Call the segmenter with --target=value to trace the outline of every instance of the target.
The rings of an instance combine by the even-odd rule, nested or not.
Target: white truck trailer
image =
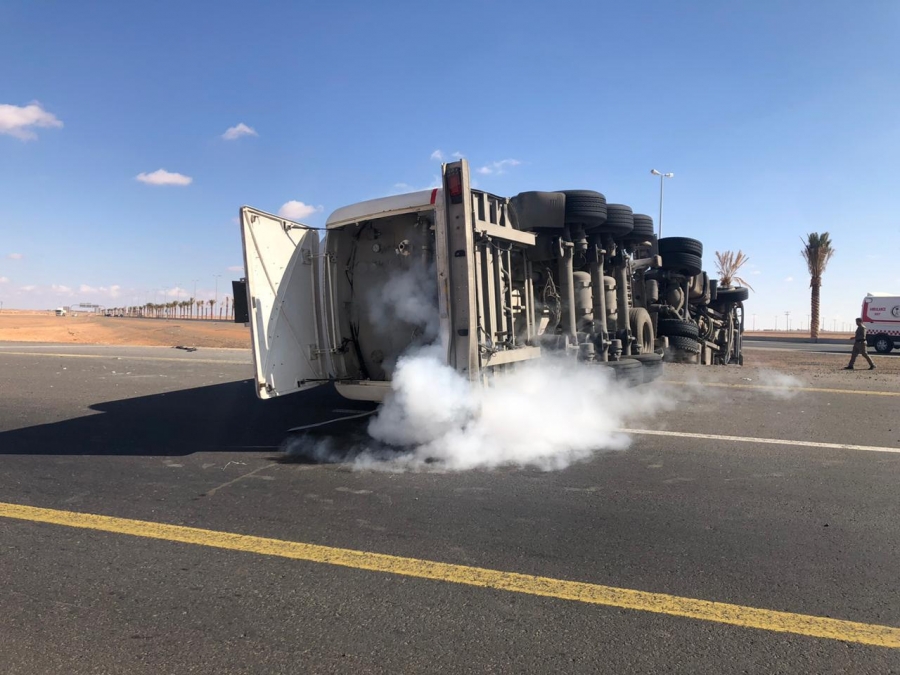
[[[702,271],[702,243],[678,236],[656,240],[652,219],[620,204],[607,204],[605,196],[595,191],[525,192],[508,199],[471,188],[468,162],[462,160],[442,166],[442,187],[353,204],[331,213],[324,232],[250,207],[240,209],[246,278],[234,283],[235,320],[251,326],[258,397],[271,398],[332,382],[346,398],[379,401],[388,391],[398,357],[416,347],[439,344],[442,361],[473,381],[487,380],[492,373],[553,353],[615,371],[616,377],[634,383],[650,382],[661,373],[664,359],[710,364],[742,363],[741,338],[746,288],[722,289]]]

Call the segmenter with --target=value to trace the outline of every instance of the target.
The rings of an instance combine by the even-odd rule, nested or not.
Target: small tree
[[[741,267],[750,260],[740,249],[737,252],[729,251],[722,252],[716,251],[716,264],[719,276],[720,285],[725,288],[731,287],[734,281],[753,290],[751,284],[737,274]]]
[[[820,299],[820,292],[822,277],[828,262],[835,253],[828,232],[820,233],[809,233],[805,242],[801,236],[801,241],[804,245],[801,254],[806,262],[810,276],[811,300],[811,310],[810,333],[811,338],[817,340],[819,335]]]

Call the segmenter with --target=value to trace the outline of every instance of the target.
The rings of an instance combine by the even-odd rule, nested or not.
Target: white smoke
[[[445,363],[445,347],[434,344],[439,335],[435,267],[415,266],[390,277],[386,284],[368,294],[370,318],[380,330],[396,329],[397,320],[422,328],[422,333],[398,360],[391,379],[392,392],[368,425],[368,439],[307,438],[294,439],[285,450],[315,462],[351,462],[359,469],[456,471],[507,466],[559,470],[601,451],[623,450],[629,446],[631,438],[617,430],[631,422],[675,406],[676,399],[656,383],[650,387],[629,387],[616,381],[614,371],[601,365],[578,363],[569,358],[548,356],[516,364],[515,368],[492,377],[489,383],[472,382]]]
[[[628,422],[670,407],[672,399],[663,395],[660,389],[630,388],[615,381],[613,372],[604,366],[579,364],[561,357],[523,363],[514,370],[495,376],[487,386],[471,382],[443,363],[433,348],[400,358],[392,383],[393,393],[369,425],[370,437],[385,445],[406,450],[387,464],[392,468],[419,469],[426,467],[452,471],[510,466],[557,470],[591,457],[595,452],[625,449],[630,443],[629,437],[617,431]],[[383,463],[384,452],[363,452],[355,463],[367,467]]]
[[[430,343],[438,337],[440,324],[437,306],[437,279],[435,267],[431,265],[414,265],[408,269],[394,272],[383,285],[370,290],[367,295],[367,306],[370,320],[380,331],[387,332],[395,328],[398,320],[422,329],[421,342]]]

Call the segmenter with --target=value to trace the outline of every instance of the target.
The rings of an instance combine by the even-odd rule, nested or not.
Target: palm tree
[[[189,308],[189,319],[193,319],[194,310],[195,298],[192,297],[187,300],[187,305]]]
[[[819,332],[820,312],[820,295],[821,279],[828,262],[835,253],[828,232],[820,233],[809,233],[805,242],[801,236],[801,242],[805,245],[801,250],[801,254],[806,261],[810,277],[811,301],[810,337],[817,341]]]
[[[229,310],[230,298],[229,296],[225,296],[224,300],[225,308],[225,319],[227,320],[229,317]]]
[[[198,310],[198,319],[202,319],[202,314],[203,304],[204,304],[202,300],[197,300],[196,303]]]
[[[209,316],[212,320],[213,319],[215,318],[213,312],[214,307],[215,303],[215,299],[210,299],[209,301],[208,299],[209,309]]]
[[[716,251],[716,264],[719,276],[719,283],[724,288],[730,288],[734,281],[753,290],[751,284],[737,274],[741,267],[749,261],[749,257],[740,250],[736,253],[732,251],[720,252]]]

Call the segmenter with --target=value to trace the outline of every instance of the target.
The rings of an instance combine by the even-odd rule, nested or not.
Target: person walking
[[[844,369],[853,370],[856,358],[860,355],[869,363],[869,370],[875,369],[875,365],[867,352],[867,331],[861,318],[856,319],[857,328],[853,339],[854,343],[851,357],[849,365]]]

